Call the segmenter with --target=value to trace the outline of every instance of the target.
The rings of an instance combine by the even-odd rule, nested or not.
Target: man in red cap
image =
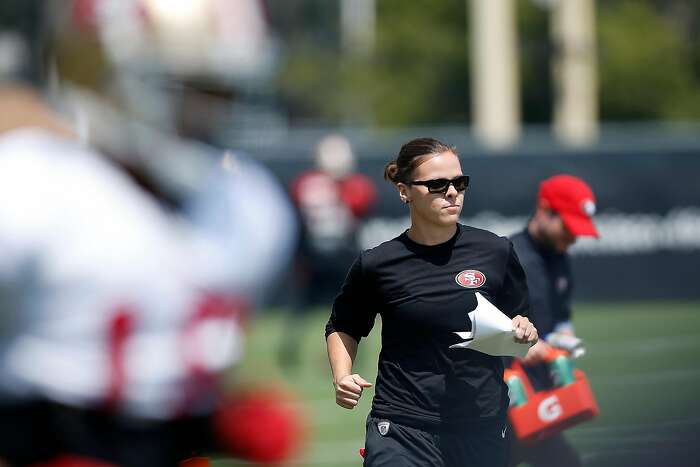
[[[599,237],[591,218],[596,211],[595,197],[591,189],[582,179],[569,175],[557,175],[545,180],[540,184],[535,215],[529,222],[527,230],[534,238],[548,245],[560,253],[564,253],[575,241],[577,237],[586,236]]]
[[[573,283],[568,250],[581,236],[599,237],[592,219],[596,209],[596,199],[591,189],[582,179],[569,175],[556,175],[541,182],[539,189],[535,211],[526,228],[511,237],[515,249],[527,278],[531,307],[531,320],[543,338],[530,351],[524,360],[529,378],[536,391],[551,388],[553,384],[547,367],[544,363],[545,357],[552,350],[549,343],[555,335],[574,335],[574,329],[571,323],[571,294]],[[558,466],[576,467],[582,465],[577,452],[566,440],[561,433],[528,447],[522,446],[514,440],[510,465],[515,466],[524,460],[535,467]]]

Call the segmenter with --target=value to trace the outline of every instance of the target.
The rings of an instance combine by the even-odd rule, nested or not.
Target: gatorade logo
[[[455,276],[455,280],[457,284],[463,287],[468,288],[476,288],[480,287],[484,285],[486,281],[485,275],[481,272],[477,270],[464,270],[459,273]]]
[[[563,413],[563,409],[557,397],[555,396],[550,396],[542,401],[539,405],[537,409],[537,413],[539,418],[544,422],[551,422],[560,417]]]

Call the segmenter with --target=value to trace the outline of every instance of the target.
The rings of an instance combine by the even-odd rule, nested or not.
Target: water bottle
[[[565,386],[574,382],[575,381],[573,360],[569,358],[565,352],[557,351],[552,355],[552,357],[549,361],[549,367],[552,378],[556,386]]]
[[[517,407],[527,403],[527,396],[522,382],[519,376],[514,372],[506,369],[505,374],[505,379],[508,386],[508,395],[510,400],[509,407]]]

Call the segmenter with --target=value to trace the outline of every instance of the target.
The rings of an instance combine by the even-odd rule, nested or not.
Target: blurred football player
[[[265,169],[247,157],[172,138],[136,135],[114,128],[115,139],[138,138],[149,143],[148,153],[114,152],[123,165],[113,163],[79,142],[83,130],[57,112],[43,95],[47,49],[44,1],[3,0],[0,10],[0,164],[0,458],[11,465],[28,465],[63,455],[84,456],[122,466],[172,466],[185,457],[211,446],[214,439],[212,418],[218,409],[221,373],[241,357],[243,314],[286,262],[294,240],[294,217],[284,193]]]
[[[314,306],[330,305],[338,287],[342,282],[350,265],[360,250],[357,237],[358,230],[363,220],[370,212],[376,201],[376,189],[370,178],[355,171],[355,158],[349,141],[341,135],[331,133],[320,140],[315,150],[315,167],[294,179],[290,188],[290,195],[296,206],[302,228],[300,243],[296,258],[290,310],[278,353],[279,361],[284,368],[293,369],[298,365],[304,326],[303,315]]]

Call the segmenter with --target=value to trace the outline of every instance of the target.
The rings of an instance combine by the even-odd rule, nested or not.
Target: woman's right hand
[[[336,403],[340,406],[347,409],[354,409],[357,405],[362,394],[364,388],[368,388],[372,386],[372,383],[370,383],[357,374],[351,374],[343,377],[334,383],[336,395]]]

